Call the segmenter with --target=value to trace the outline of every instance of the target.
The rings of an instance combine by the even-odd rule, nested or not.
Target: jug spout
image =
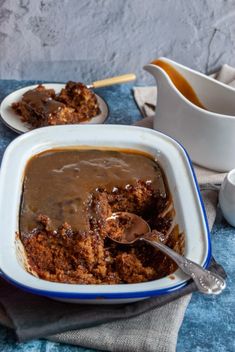
[[[142,68],[151,74],[155,77],[157,70],[157,69],[156,65],[151,64],[147,64]]]
[[[166,80],[167,78],[165,72],[159,67],[157,65],[153,64],[148,64],[143,67],[143,68],[153,76],[157,82],[165,76]]]
[[[174,89],[172,89],[172,83],[169,77],[165,71],[160,67],[156,65],[151,63],[144,66],[143,68],[147,71],[155,78],[157,87],[158,89],[158,95],[163,93],[164,95],[166,92],[166,90],[169,94],[169,90],[173,92]]]
[[[174,133],[176,118],[175,120],[176,111],[181,111],[185,108],[185,102],[181,95],[173,83],[171,79],[164,69],[158,65],[152,63],[144,66],[144,69],[150,73],[154,77],[156,81],[157,91],[156,103],[155,114],[153,120],[153,127],[158,130],[162,132],[173,136],[172,129]],[[180,113],[178,118],[181,119]]]

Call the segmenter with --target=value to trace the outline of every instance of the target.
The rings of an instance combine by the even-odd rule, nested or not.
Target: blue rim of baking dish
[[[81,293],[77,292],[71,293],[64,292],[50,291],[33,288],[29,286],[23,284],[13,279],[0,270],[0,275],[8,282],[27,292],[34,294],[51,298],[74,299],[89,299],[93,300],[95,299],[99,300],[108,299],[120,299],[143,298],[147,298],[155,296],[169,294],[188,285],[191,280],[190,278],[174,286],[167,288],[136,292],[103,293],[102,294],[92,293]],[[212,254],[210,232],[206,213],[203,201],[201,195],[195,172],[193,168],[192,162],[186,150],[180,142],[168,135],[167,137],[177,143],[183,152],[190,167],[197,193],[203,216],[206,229],[207,239],[207,247],[208,245],[207,255],[203,267],[207,268],[211,260]],[[166,135],[162,133],[158,131],[158,133]]]

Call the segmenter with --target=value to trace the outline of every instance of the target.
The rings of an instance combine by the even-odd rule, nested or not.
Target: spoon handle
[[[170,257],[179,267],[182,271],[191,277],[194,281],[199,291],[206,294],[219,294],[226,288],[226,283],[224,279],[219,275],[205,269],[199,265],[192,261],[177,253],[173,250],[163,244],[156,241],[141,237],[141,239],[155,247],[159,249]]]
[[[126,83],[131,81],[136,80],[136,75],[132,73],[128,74],[113,77],[93,82],[92,84],[87,86],[89,88],[97,88],[104,87],[112,85]]]

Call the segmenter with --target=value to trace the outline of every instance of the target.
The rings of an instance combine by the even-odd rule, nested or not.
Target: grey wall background
[[[213,71],[225,62],[235,66],[235,0],[229,0],[56,0],[0,0],[0,78],[25,79],[43,79],[51,81],[80,80],[88,82],[110,76],[130,72],[136,72],[139,83],[147,83],[152,82],[150,76],[141,69],[144,64],[158,57],[163,55],[206,73]]]

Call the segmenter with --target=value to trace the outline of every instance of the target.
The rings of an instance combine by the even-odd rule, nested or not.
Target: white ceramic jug
[[[193,103],[184,96],[176,86],[163,68],[154,64],[149,64],[143,67],[155,77],[157,84],[157,100],[156,111],[154,119],[154,129],[169,135],[180,142],[187,150],[193,162],[208,168],[219,171],[227,171],[235,168],[235,89],[230,87],[207,76],[175,62],[164,57],[158,59],[163,62],[167,63],[173,67],[178,73],[186,79],[205,109],[198,106]]]

